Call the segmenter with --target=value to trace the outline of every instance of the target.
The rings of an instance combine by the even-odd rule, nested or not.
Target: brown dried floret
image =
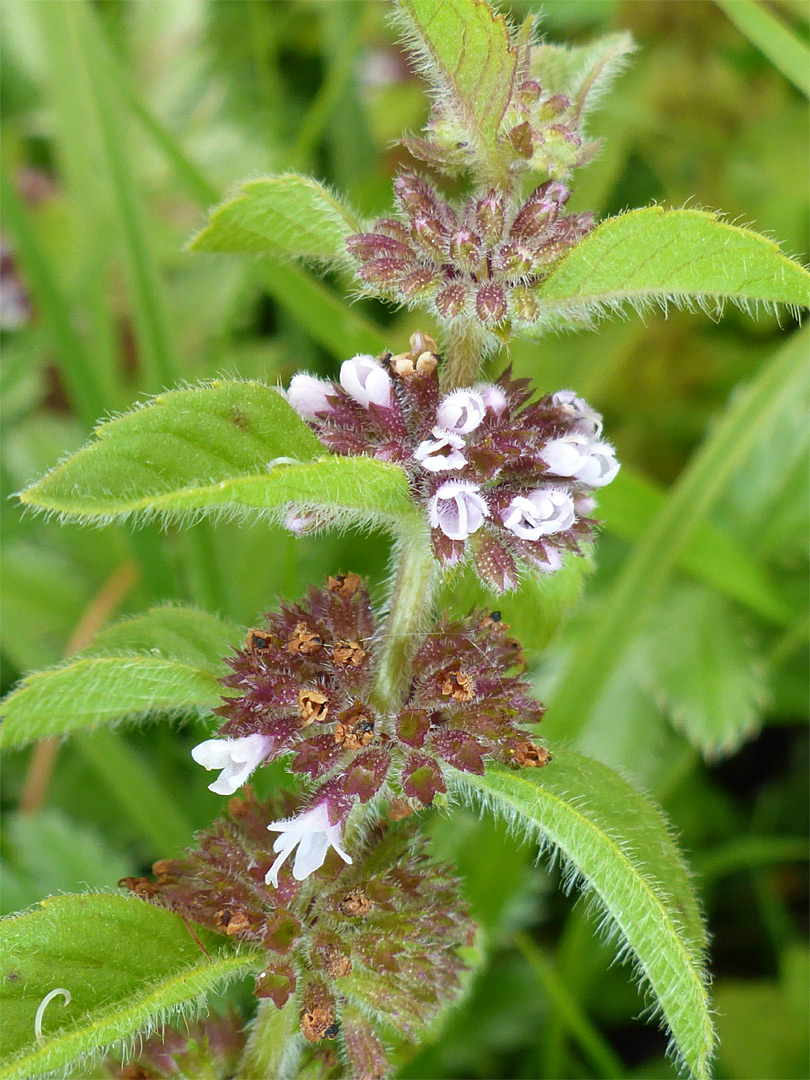
[[[338,905],[340,913],[345,916],[354,917],[362,917],[368,914],[371,909],[371,903],[361,890],[355,889],[345,895]]]
[[[241,936],[257,929],[261,921],[258,917],[243,910],[233,910],[226,907],[218,911],[215,917],[216,925],[228,936]]]
[[[150,899],[158,894],[159,890],[156,884],[146,877],[130,877],[121,878],[117,883],[118,887],[127,889],[143,899]]]
[[[366,652],[357,641],[340,641],[335,644],[332,652],[333,660],[337,665],[344,667],[350,666],[357,668],[363,664],[367,656]]]
[[[363,711],[361,706],[356,706],[354,710],[344,717],[342,721],[335,722],[334,737],[335,743],[349,750],[358,750],[366,746],[372,741],[374,734],[374,720]]]
[[[327,696],[320,691],[312,689],[302,689],[298,695],[298,711],[302,727],[306,727],[316,721],[322,721],[326,718],[329,708]]]
[[[356,573],[349,573],[333,576],[329,576],[327,586],[329,591],[344,598],[350,598],[356,593],[358,588],[361,584],[361,578]]]
[[[527,740],[510,750],[514,764],[521,767],[542,767],[548,764],[551,760],[551,755],[545,748],[537,745],[529,740]]]
[[[324,967],[328,974],[335,978],[348,976],[352,970],[352,964],[351,960],[348,956],[335,946],[329,945],[324,950]]]
[[[299,1019],[301,1030],[307,1040],[311,1042],[317,1042],[327,1036],[327,1032],[335,1025],[335,1015],[333,1007],[325,1002],[318,1002],[310,1009],[304,1008],[301,1013]]]
[[[268,655],[272,652],[275,643],[271,635],[266,631],[252,629],[248,631],[245,645],[245,649],[251,656],[254,660],[261,656]]]
[[[471,701],[474,696],[474,680],[467,674],[457,670],[444,673],[440,688],[443,696],[450,697],[459,702],[465,703]]]
[[[394,822],[402,820],[410,816],[414,813],[413,809],[405,800],[399,799],[394,799],[390,804],[387,815],[388,819]]]
[[[297,623],[286,646],[289,652],[307,656],[316,654],[323,646],[323,642],[320,636],[303,621]]]

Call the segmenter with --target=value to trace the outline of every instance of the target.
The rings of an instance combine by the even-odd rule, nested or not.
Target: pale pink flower
[[[306,373],[298,373],[292,377],[287,395],[289,402],[299,415],[307,419],[315,419],[319,414],[331,411],[331,406],[327,399],[328,395],[335,395],[334,384]]]
[[[453,480],[446,482],[439,487],[429,504],[429,522],[431,527],[438,528],[451,540],[464,540],[479,529],[485,518],[489,516],[489,508],[475,485],[462,481]]]
[[[590,487],[601,487],[611,482],[616,475],[620,467],[615,457],[615,451],[608,443],[594,442],[587,436],[578,432],[572,432],[562,437],[549,441],[540,452],[541,459],[548,465],[550,472],[560,477],[571,477]]]
[[[436,426],[433,430],[434,439],[422,441],[415,451],[413,456],[427,471],[436,472],[461,469],[467,463],[467,459],[461,451],[465,444],[462,436]]]
[[[388,408],[391,404],[391,383],[390,376],[380,364],[370,355],[359,355],[342,363],[340,371],[340,384],[351,398],[367,409],[372,404]]]
[[[442,400],[437,409],[436,418],[440,428],[459,434],[466,434],[476,429],[483,420],[486,409],[486,405],[481,395],[477,391],[469,389],[457,389]]]
[[[568,493],[552,488],[542,488],[532,492],[527,496],[518,496],[512,499],[508,507],[500,513],[503,526],[520,538],[530,540],[536,540],[543,536],[569,529],[575,521],[575,514],[573,501]]]
[[[501,417],[507,408],[508,400],[504,391],[498,386],[494,384],[478,384],[475,389],[481,397],[484,403],[486,409],[493,413],[497,418]]]
[[[573,390],[562,390],[553,394],[552,401],[565,413],[576,421],[575,430],[591,437],[597,437],[601,434],[603,422],[601,414],[592,409],[583,398],[577,396]]]

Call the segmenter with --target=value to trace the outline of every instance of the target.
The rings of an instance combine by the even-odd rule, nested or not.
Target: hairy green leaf
[[[810,274],[799,264],[784,256],[773,242],[752,231],[727,224],[711,213],[693,210],[667,210],[655,205],[605,220],[569,253],[535,292],[541,308],[537,326],[556,325],[572,317],[580,319],[621,308],[626,303],[641,311],[653,304],[700,305],[717,309],[727,299],[741,306],[783,304],[795,308],[810,306]]]
[[[531,76],[539,81],[546,93],[566,95],[575,107],[578,116],[584,116],[593,109],[603,94],[608,91],[616,76],[622,71],[635,48],[632,37],[628,32],[607,35],[584,45],[571,46],[544,42],[531,49]]]
[[[137,1033],[152,1030],[165,1021],[195,1013],[213,990],[260,967],[260,953],[219,948],[213,935],[198,933],[207,951],[192,937],[181,917],[128,895],[94,894],[81,896],[62,896],[43,901],[34,910],[0,921],[1,964],[0,1011],[4,1036],[0,1079],[18,1080],[79,1065]],[[48,1004],[41,1018],[41,1039],[35,1037],[35,1017],[44,997],[59,987],[70,992],[69,1004],[60,996]]]
[[[278,257],[300,257],[331,261],[345,257],[344,243],[348,236],[361,231],[361,223],[322,185],[313,179],[295,174],[287,174],[242,183],[236,196],[223,202],[211,212],[208,224],[191,239],[189,246],[194,251],[270,253]]]
[[[556,749],[551,764],[540,770],[513,771],[502,767],[489,768],[484,776],[457,774],[457,786],[466,797],[506,818],[518,834],[530,831],[544,848],[559,853],[565,866],[567,887],[579,884],[593,900],[606,921],[602,924],[619,934],[622,954],[631,958],[642,981],[649,990],[672,1036],[675,1051],[694,1077],[707,1077],[714,1041],[705,967],[706,937],[701,915],[684,863],[657,808],[617,774],[601,764],[569,751]]]
[[[447,108],[468,133],[470,141],[484,157],[495,149],[498,130],[512,97],[517,66],[517,54],[510,41],[508,28],[503,16],[495,14],[484,0],[400,0],[400,24],[405,29],[406,40],[424,65],[424,73],[431,83],[438,101]]]
[[[634,669],[637,677],[695,746],[709,757],[731,752],[757,728],[766,691],[765,672],[750,639],[750,632],[729,603],[715,592],[700,587],[682,584],[670,591],[652,614],[647,627],[632,650]]]
[[[21,746],[45,737],[66,734],[124,720],[141,721],[160,713],[174,714],[206,711],[218,705],[222,690],[219,678],[226,670],[222,659],[241,636],[239,629],[211,614],[191,609],[164,606],[107,628],[89,649],[61,665],[29,676],[2,703],[3,724],[0,728],[0,747]]]
[[[211,513],[221,516],[243,515],[251,511],[280,515],[291,503],[340,515],[346,520],[383,523],[412,519],[414,513],[404,472],[396,466],[365,457],[350,458],[330,456],[280,393],[258,382],[216,382],[194,389],[168,392],[137,410],[98,427],[95,440],[20,495],[24,504],[82,520],[101,522],[137,514],[141,517],[157,515],[170,519]]]

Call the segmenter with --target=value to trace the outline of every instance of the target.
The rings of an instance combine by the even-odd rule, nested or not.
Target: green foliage
[[[545,848],[560,853],[570,888],[578,884],[596,901],[598,909],[629,950],[638,975],[650,989],[680,1057],[693,1077],[707,1077],[714,1048],[714,1035],[708,996],[705,963],[706,934],[686,868],[657,809],[617,774],[598,763],[568,751],[556,750],[551,764],[538,771],[491,768],[483,777],[459,775],[458,786],[467,796],[505,817],[515,830],[533,833]]]
[[[665,210],[655,205],[607,219],[581,241],[534,292],[540,304],[540,326],[557,325],[571,317],[583,318],[620,308],[625,302],[641,310],[653,304],[700,304],[718,309],[726,299],[745,307],[756,303],[787,305],[794,308],[810,306],[810,275],[802,266],[784,256],[773,242],[755,233],[721,221],[716,214],[692,210]]]
[[[196,942],[181,918],[130,896],[94,894],[82,896],[63,896],[41,902],[36,909],[1,921],[2,977],[0,1004],[4,1035],[0,1078],[17,1080],[52,1071],[63,1071],[91,1059],[112,1045],[179,1015],[190,1016],[198,1010],[202,997],[230,981],[257,969],[260,959],[247,949],[239,953],[216,947],[209,935]],[[58,986],[70,992],[69,1004],[60,998],[48,1005],[41,1019],[42,1039],[35,1036],[35,1019],[40,1002]]]
[[[86,521],[159,514],[170,519],[209,512],[224,516],[253,511],[279,513],[293,502],[301,506],[353,514],[354,520],[385,522],[411,519],[414,515],[404,474],[399,468],[372,459],[331,457],[279,392],[261,383],[215,382],[207,386],[165,393],[136,411],[110,421],[96,429],[96,439],[21,495],[24,504]]]
[[[779,16],[755,0],[716,0],[719,5],[732,22],[752,41],[801,93],[807,96],[810,91],[810,50],[805,42],[783,22]]]
[[[190,242],[190,248],[195,251],[268,253],[277,257],[292,256],[326,261],[343,260],[345,256],[344,242],[349,235],[361,231],[361,224],[323,186],[311,179],[294,173],[247,182],[241,185],[238,195],[226,201],[211,212],[209,222]]]
[[[728,602],[716,593],[699,587],[682,586],[670,592],[652,614],[649,625],[632,653],[637,678],[696,747],[707,756],[728,754],[757,728],[765,696],[765,673],[754,649],[750,632]],[[686,636],[679,629],[689,625],[690,633]]]
[[[187,608],[160,607],[106,629],[89,649],[61,665],[29,676],[4,702],[0,742],[3,747],[21,746],[52,735],[65,735],[103,724],[144,721],[165,714],[172,716],[197,714],[217,706],[222,690],[219,678],[227,671],[222,659],[241,636],[238,628],[212,615]]]
[[[484,0],[400,0],[401,21],[408,43],[413,46],[434,89],[437,98],[466,133],[484,168],[497,152],[497,136],[514,90],[517,67],[517,52],[510,42],[508,27],[502,15],[495,15]]]
[[[632,37],[628,32],[607,35],[587,44],[574,46],[543,42],[533,47],[531,54],[531,75],[539,79],[547,93],[564,94],[573,102],[577,116],[587,115],[610,88],[612,83],[625,66],[630,56],[635,50]]]

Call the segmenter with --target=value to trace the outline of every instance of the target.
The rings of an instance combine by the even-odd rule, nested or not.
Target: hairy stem
[[[373,703],[382,711],[390,711],[400,703],[410,682],[412,659],[418,648],[432,613],[432,603],[439,581],[439,568],[431,552],[427,531],[420,529],[406,534],[400,539],[394,552],[395,572],[387,614],[382,633],[380,660],[372,693]]]
[[[442,375],[442,387],[447,392],[460,387],[471,386],[475,381],[482,365],[484,336],[480,327],[472,323],[456,322],[451,326]]]

